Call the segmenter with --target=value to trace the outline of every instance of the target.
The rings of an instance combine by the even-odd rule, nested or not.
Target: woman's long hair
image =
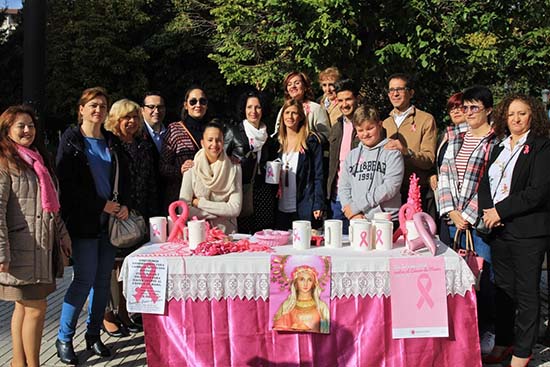
[[[41,128],[35,113],[32,107],[24,105],[15,105],[7,108],[0,116],[0,169],[6,170],[16,174],[23,170],[31,168],[20,156],[17,150],[16,145],[9,136],[9,131],[11,127],[15,122],[18,114],[25,114],[31,117],[35,128],[35,137],[33,142],[30,147],[36,149],[43,158],[44,162],[50,173],[54,178],[54,172],[50,157],[44,145]]]
[[[310,273],[314,280],[313,288],[311,291],[313,300],[315,301],[316,307],[320,315],[322,320],[326,318],[326,313],[322,306],[324,304],[321,300],[320,296],[321,290],[316,274],[312,271],[308,269],[304,269],[295,272],[290,288],[290,293],[279,309],[274,317],[274,321],[278,319],[282,316],[292,311],[295,307],[297,302],[298,292],[296,285],[298,279],[298,275],[303,272],[307,272]]]
[[[309,127],[303,107],[302,103],[294,99],[286,100],[283,106],[279,123],[279,128],[278,137],[280,145],[280,151],[286,151],[288,140],[287,128],[284,122],[284,113],[289,107],[293,106],[297,107],[300,120],[298,123],[298,144],[294,147],[289,147],[294,151],[298,151],[301,149],[307,150],[307,146],[306,142],[310,132]]]

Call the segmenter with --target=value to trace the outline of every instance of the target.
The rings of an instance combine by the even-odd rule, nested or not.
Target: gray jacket
[[[376,212],[392,212],[392,219],[397,219],[397,214],[401,204],[400,188],[402,183],[404,171],[404,164],[402,154],[396,150],[387,150],[383,147],[389,140],[384,139],[372,149],[361,143],[347,155],[345,160],[338,186],[338,194],[342,207],[349,204],[353,214],[363,213],[370,220]]]
[[[54,283],[54,270],[52,256],[55,236],[56,220],[59,226],[61,236],[66,236],[67,232],[59,214],[42,211],[39,181],[33,170],[27,169],[16,175],[0,169],[0,263],[9,262],[9,273],[0,273],[0,284],[16,286],[40,283]]]

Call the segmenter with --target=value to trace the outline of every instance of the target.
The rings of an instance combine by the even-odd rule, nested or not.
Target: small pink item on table
[[[323,240],[323,236],[316,235],[312,235],[310,240],[312,247],[313,245],[317,247],[321,246],[321,244]]]
[[[258,243],[264,245],[272,247],[275,246],[280,246],[288,244],[290,232],[286,231],[283,231],[266,229],[255,233],[254,236],[258,241]]]
[[[168,242],[177,242],[178,235],[181,235],[181,238],[183,238],[185,226],[188,217],[189,211],[187,204],[183,201],[179,200],[171,203],[168,209],[170,217],[174,224],[174,226],[168,238]],[[181,208],[182,211],[178,218],[176,211],[176,208]]]
[[[436,231],[436,225],[432,217],[425,213],[421,212],[413,214],[413,219],[417,232],[419,236],[418,238],[406,241],[407,246],[409,250],[414,251],[421,248],[426,247],[431,251],[432,255],[435,255],[437,247],[435,243],[434,238]],[[427,224],[429,231],[425,228]]]

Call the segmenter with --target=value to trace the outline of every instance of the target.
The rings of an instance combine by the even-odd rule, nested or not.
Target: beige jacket
[[[413,107],[412,111],[405,119],[398,129],[393,116],[394,110],[387,119],[383,121],[383,125],[386,130],[388,138],[395,139],[399,139],[403,146],[413,151],[413,156],[409,157],[405,157],[405,171],[401,193],[406,193],[408,190],[410,175],[414,172],[419,178],[419,184],[424,188],[429,187],[428,177],[433,171],[435,160],[435,155],[437,136],[437,129],[434,117],[430,114]]]
[[[0,284],[15,286],[43,283],[52,283],[54,279],[54,271],[52,253],[55,237],[55,224],[57,220],[61,238],[69,235],[59,214],[44,212],[41,206],[40,188],[38,178],[31,169],[24,170],[18,175],[11,174],[5,170],[0,169],[0,263],[9,262],[9,273],[0,273]]]

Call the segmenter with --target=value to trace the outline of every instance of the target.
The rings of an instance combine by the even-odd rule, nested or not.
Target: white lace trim
[[[262,299],[267,300],[269,296],[269,274],[247,273],[249,274],[170,274],[168,281],[168,291],[167,296],[168,300],[174,299],[179,300],[185,299],[200,300],[219,300],[225,298],[236,298],[252,300]],[[354,296],[373,297],[390,296],[390,279],[389,272],[378,271],[374,272],[355,272],[333,273],[331,283],[331,299]],[[471,290],[475,280],[470,271],[452,270],[446,270],[446,290],[448,295],[459,295],[464,296],[466,292]]]

